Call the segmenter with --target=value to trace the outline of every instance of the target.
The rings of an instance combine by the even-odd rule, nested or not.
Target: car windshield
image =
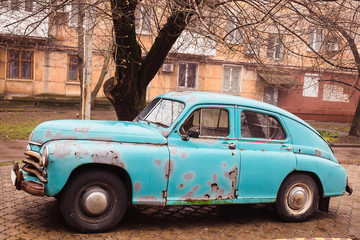
[[[144,108],[144,109],[133,121],[139,121],[141,120],[156,124],[157,125],[163,127],[168,127],[172,125],[172,124],[177,118],[185,107],[184,103],[172,100],[160,98],[156,98]]]

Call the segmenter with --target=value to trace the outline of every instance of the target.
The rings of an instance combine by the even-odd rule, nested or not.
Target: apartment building
[[[359,95],[350,88],[340,84],[335,84],[331,80],[345,80],[350,84],[356,80],[356,76],[351,74],[341,74],[333,70],[307,67],[300,66],[298,61],[284,61],[287,56],[285,43],[277,34],[268,34],[266,44],[260,48],[255,45],[239,53],[232,52],[207,37],[197,33],[185,31],[178,39],[165,62],[148,87],[147,98],[149,100],[164,92],[173,91],[202,91],[219,92],[251,98],[277,105],[305,119],[348,122],[352,119]],[[80,95],[80,88],[77,67],[77,19],[71,15],[73,5],[65,6],[63,10],[58,12],[55,24],[51,19],[43,21],[34,31],[28,30],[29,22],[37,22],[34,16],[29,17],[27,22],[16,25],[6,26],[10,16],[18,16],[19,19],[31,14],[36,7],[36,3],[32,1],[26,1],[16,7],[12,5],[13,0],[6,0],[7,8],[0,8],[0,94],[9,95],[34,95],[43,94]],[[320,51],[336,52],[339,47],[337,42],[331,39],[325,39],[323,29],[310,27],[307,38],[311,48],[302,46],[304,52]],[[153,41],[151,17],[146,10],[146,5],[141,5],[136,12],[136,32],[144,44],[145,48],[149,49]],[[94,47],[92,81],[92,87],[96,85],[104,60],[103,54],[104,49]],[[226,42],[234,45],[239,42],[242,33],[237,29],[227,36]],[[261,55],[264,62],[268,63],[268,67],[264,67],[255,60],[255,55]],[[233,21],[224,24],[228,30],[234,28]],[[94,34],[95,41],[103,41],[100,34]],[[110,71],[105,79],[112,76],[114,68],[110,66]],[[104,95],[101,90],[98,95]]]

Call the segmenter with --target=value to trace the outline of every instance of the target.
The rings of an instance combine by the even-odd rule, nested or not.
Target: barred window
[[[7,77],[10,78],[31,79],[33,78],[33,52],[27,51],[21,51],[9,50],[8,53],[7,73]]]

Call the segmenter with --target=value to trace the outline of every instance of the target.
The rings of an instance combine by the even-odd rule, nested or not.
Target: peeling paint
[[[154,164],[158,166],[160,166],[162,162],[161,160],[157,159],[155,161],[154,159]]]
[[[188,172],[190,173],[185,173],[183,176],[184,179],[188,181],[191,181],[194,177],[195,176],[194,172]]]
[[[172,147],[171,146],[170,151],[172,155],[176,155],[178,152],[178,148],[174,147]]]
[[[141,183],[140,182],[136,182],[134,185],[135,194],[137,194],[137,193],[141,188]]]
[[[85,134],[93,128],[91,127],[77,127],[73,130],[76,132],[80,132],[84,134]]]
[[[217,174],[215,172],[212,176],[212,178],[213,182],[217,182]]]
[[[187,157],[189,154],[189,152],[184,150],[182,150],[180,154],[181,158],[183,159],[187,158]]]
[[[174,170],[174,164],[175,166],[174,160],[170,159],[172,160],[168,159],[164,165],[163,171],[164,169],[165,176],[167,179],[171,176]]]

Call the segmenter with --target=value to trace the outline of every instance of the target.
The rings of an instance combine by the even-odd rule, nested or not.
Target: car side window
[[[198,132],[202,136],[214,136],[223,137],[228,136],[230,132],[229,129],[229,113],[226,109],[220,108],[201,108],[193,112],[190,116],[180,128],[180,135],[188,135],[189,130]]]
[[[272,116],[266,114],[255,112],[243,110],[241,113],[241,136],[247,138],[262,138],[269,139],[282,140],[286,138],[285,133],[278,119]]]

